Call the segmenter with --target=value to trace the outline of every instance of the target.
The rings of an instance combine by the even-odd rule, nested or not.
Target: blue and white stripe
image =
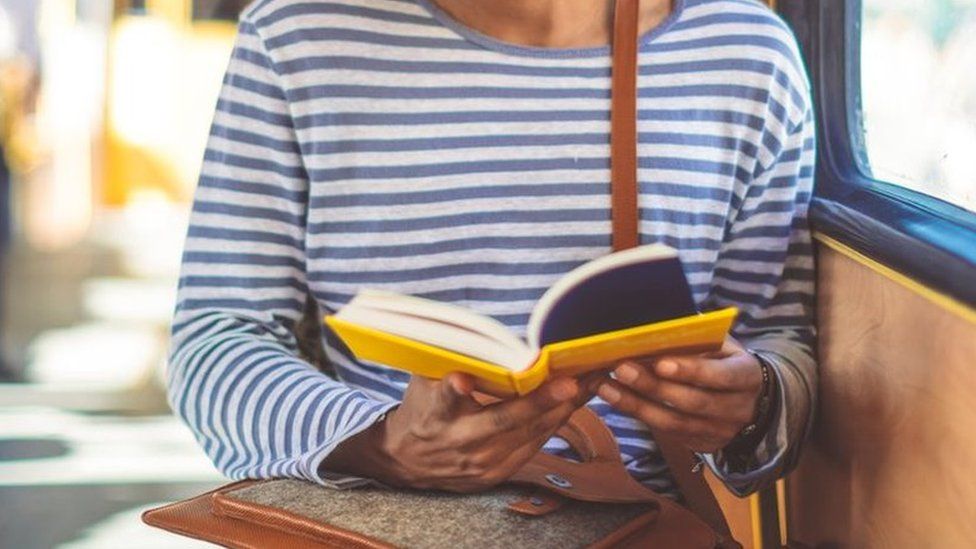
[[[609,252],[609,48],[543,49],[504,44],[460,26],[427,0],[260,0],[241,17],[238,39],[217,107],[186,244],[169,375],[172,407],[190,426],[218,467],[230,477],[290,476],[328,483],[318,465],[339,442],[369,426],[398,401],[408,379],[404,373],[356,361],[328,334],[324,343],[339,380],[321,374],[297,357],[294,329],[310,293],[323,311],[335,311],[366,286],[454,302],[493,316],[521,333],[535,300],[567,270]],[[760,451],[761,475],[736,476],[736,489],[748,489],[791,464],[812,405],[815,382],[810,314],[814,272],[805,215],[812,187],[814,133],[807,82],[792,34],[769,10],[752,0],[676,0],[674,13],[642,41],[639,86],[639,169],[642,242],[664,242],[678,249],[701,307],[736,304],[744,313],[735,333],[775,364],[789,409]],[[636,477],[665,492],[670,484],[645,426],[593,402],[618,437],[624,459]]]

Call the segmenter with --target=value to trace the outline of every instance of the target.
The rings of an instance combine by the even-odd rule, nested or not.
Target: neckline
[[[611,53],[611,45],[565,48],[533,46],[517,44],[500,40],[480,32],[458,21],[431,0],[414,0],[442,25],[469,41],[483,48],[514,56],[553,58],[570,58],[609,57]],[[671,13],[657,25],[639,36],[639,47],[641,48],[668,30],[678,19],[684,10],[686,0],[673,0]]]

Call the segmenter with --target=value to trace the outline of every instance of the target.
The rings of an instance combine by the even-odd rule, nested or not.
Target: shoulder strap
[[[637,77],[639,0],[616,0],[613,15],[611,105],[611,190],[612,244],[614,251],[639,246],[637,164]]]
[[[637,76],[639,0],[616,0],[614,10],[611,125],[611,183],[612,243],[614,252],[639,245],[637,167]],[[686,505],[722,536],[731,539],[729,527],[715,497],[704,478],[692,452],[676,441],[654,433],[654,437],[685,500]]]

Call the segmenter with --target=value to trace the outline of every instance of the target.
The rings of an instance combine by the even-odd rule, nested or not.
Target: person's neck
[[[610,43],[613,5],[612,0],[431,0],[457,21],[486,35],[504,42],[526,46],[556,48],[576,48],[604,46]],[[673,0],[642,0],[639,27],[642,34],[659,25],[671,12]]]

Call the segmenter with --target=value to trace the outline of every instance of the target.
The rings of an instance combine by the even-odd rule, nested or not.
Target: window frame
[[[815,191],[810,213],[812,228],[936,290],[972,306],[976,303],[976,213],[926,194],[877,179],[870,175],[863,131],[863,113],[860,102],[860,66],[861,0],[779,0],[777,8],[796,33],[810,74],[816,106],[818,149]]]

